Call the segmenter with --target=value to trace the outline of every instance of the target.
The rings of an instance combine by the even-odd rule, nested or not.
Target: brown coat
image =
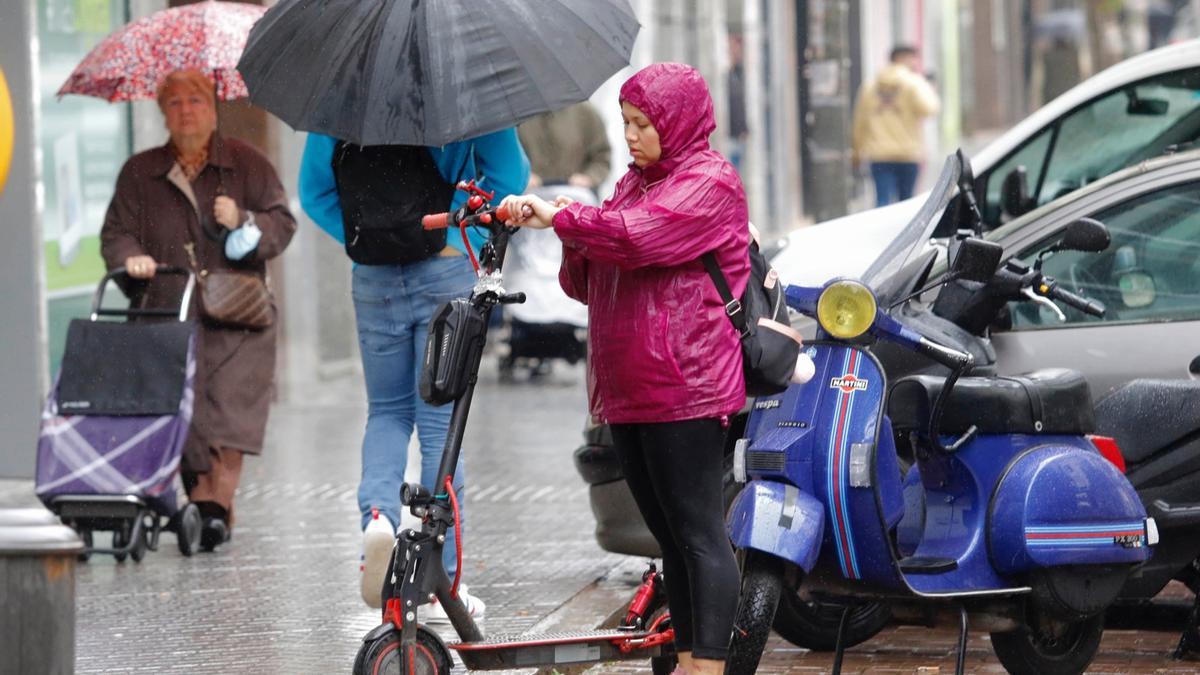
[[[281,254],[295,232],[296,223],[286,204],[286,195],[271,164],[260,153],[241,141],[214,136],[207,163],[192,185],[193,196],[185,193],[186,181],[167,146],[151,149],[131,157],[122,167],[101,233],[101,251],[108,269],[123,265],[128,256],[148,254],[160,263],[190,268],[185,245],[195,241],[198,264],[203,269],[241,269],[266,277],[266,260]],[[259,331],[218,327],[199,323],[194,413],[190,436],[184,454],[184,469],[201,473],[209,469],[209,447],[228,447],[254,454],[261,452],[274,379],[276,335],[274,327]],[[243,212],[251,211],[263,235],[256,249],[240,262],[226,259],[223,244],[204,234],[199,218],[206,218],[212,231],[222,229],[212,216],[215,197],[222,193],[232,198]],[[132,302],[148,307],[177,307],[183,286],[182,277],[163,275],[148,282],[132,281],[125,285]],[[196,317],[198,292],[193,297],[191,316]]]

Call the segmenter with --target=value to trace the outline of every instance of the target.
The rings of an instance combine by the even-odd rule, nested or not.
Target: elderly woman
[[[154,281],[156,265],[170,265],[199,270],[242,270],[266,279],[266,261],[282,253],[297,227],[273,167],[264,156],[245,143],[216,134],[217,118],[213,83],[199,71],[178,71],[167,76],[159,86],[157,99],[170,137],[168,144],[139,153],[124,163],[101,232],[102,252],[107,268],[125,267],[130,278],[125,288],[133,303],[146,307],[169,306],[179,301],[183,279],[165,275]],[[197,336],[194,415],[182,463],[183,480],[190,499],[199,506],[203,522],[201,548],[209,551],[229,539],[233,520],[233,499],[241,474],[244,455],[261,453],[273,385],[276,337],[274,327],[251,329],[219,325],[200,318]],[[195,295],[191,315],[200,316]]]

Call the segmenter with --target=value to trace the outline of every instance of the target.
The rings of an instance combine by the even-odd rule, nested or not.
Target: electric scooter
[[[1132,570],[1148,560],[1158,539],[1157,526],[1120,470],[1086,437],[1094,425],[1090,394],[1083,376],[1065,369],[1038,371],[1019,378],[963,377],[975,361],[969,352],[939,344],[877,306],[874,290],[857,280],[836,279],[819,288],[788,286],[785,299],[792,309],[819,320],[818,340],[805,347],[817,370],[812,381],[755,401],[745,436],[735,449],[735,472],[749,480],[727,517],[731,538],[743,556],[743,590],[728,673],[742,675],[755,671],[783,587],[844,608],[832,672],[840,672],[849,609],[872,600],[913,617],[956,618],[959,625],[957,672],[963,672],[968,625],[988,629],[996,654],[1009,673],[1080,674],[1095,656],[1103,629],[1103,611],[1116,599]],[[949,277],[983,285],[1002,272],[1035,296],[1089,313],[1103,313],[1100,304],[1072,294],[1038,270],[1000,270],[1000,246],[967,236],[959,244]],[[925,245],[931,225],[969,171],[962,156],[950,158],[930,198],[897,246]],[[914,375],[891,382],[872,350],[882,343],[917,354],[949,369],[946,376]],[[1085,225],[1077,240],[1060,245],[1092,251],[1107,245]],[[916,462],[902,475],[898,451],[901,447]]]
[[[402,485],[400,500],[422,523],[420,531],[408,529],[398,533],[382,590],[382,623],[365,635],[353,666],[354,675],[449,675],[452,665],[452,649],[470,671],[602,662],[631,659],[649,659],[654,673],[668,673],[674,668],[673,639],[661,573],[651,564],[630,603],[625,617],[617,629],[547,635],[484,635],[457,594],[459,578],[450,579],[442,563],[443,548],[450,528],[459,533],[458,503],[452,488],[491,312],[498,305],[524,302],[524,293],[508,293],[503,286],[502,268],[509,239],[517,230],[503,225],[509,214],[490,206],[493,195],[470,182],[456,186],[471,195],[456,213],[426,216],[423,221],[425,229],[454,228],[460,231],[478,278],[470,297],[447,303],[454,319],[448,331],[431,331],[422,378],[422,396],[427,384],[452,397],[454,408],[439,470],[441,489],[435,495],[419,484]],[[446,644],[437,633],[417,622],[417,608],[437,598],[461,641]],[[469,227],[483,228],[491,235],[477,258],[465,234]],[[461,571],[461,548],[457,551]]]

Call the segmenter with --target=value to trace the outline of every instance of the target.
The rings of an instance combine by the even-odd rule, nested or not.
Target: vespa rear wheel
[[[1001,633],[991,633],[992,647],[998,659],[1008,672],[1014,675],[1077,675],[1084,672],[1091,663],[1099,649],[1104,627],[1104,612],[1078,621],[1065,621],[1052,618],[1043,613],[1031,608],[1028,617],[1028,623],[1015,630]]]
[[[452,656],[440,638],[425,626],[417,626],[414,644],[406,647],[401,644],[400,631],[392,630],[378,637],[364,641],[356,657],[352,675],[449,675],[453,664]]]
[[[785,591],[780,600],[773,624],[775,631],[784,639],[797,646],[815,651],[830,652],[836,650],[839,625],[844,607],[837,604],[823,602],[814,599],[806,600],[796,593]],[[876,602],[865,602],[852,607],[846,625],[845,643],[846,649],[855,646],[872,638],[887,626],[891,619],[891,612],[889,606]]]
[[[756,672],[768,638],[779,602],[783,585],[783,561],[777,557],[757,551],[746,551],[742,574],[742,588],[731,647],[725,671],[726,675],[751,675]]]

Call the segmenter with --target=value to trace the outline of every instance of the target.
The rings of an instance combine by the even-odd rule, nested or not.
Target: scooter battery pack
[[[486,317],[465,298],[456,298],[440,306],[435,312],[429,325],[423,367],[418,389],[423,400],[432,405],[443,405],[461,397],[469,384],[475,380],[486,337]]]

